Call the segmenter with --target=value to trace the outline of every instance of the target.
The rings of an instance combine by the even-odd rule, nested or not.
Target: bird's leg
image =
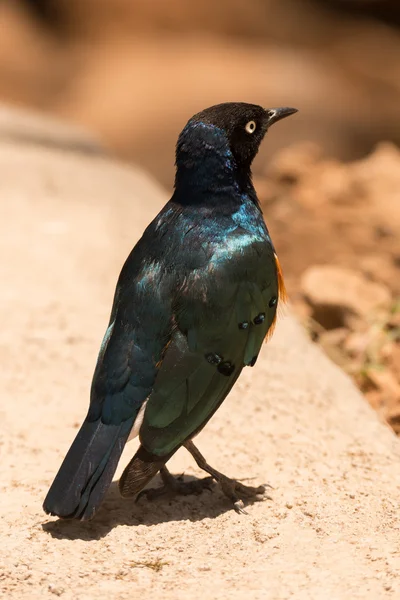
[[[145,496],[150,501],[163,496],[170,495],[199,495],[205,489],[211,490],[211,485],[213,481],[213,477],[208,477],[198,480],[185,482],[173,476],[169,471],[165,465],[160,470],[160,476],[164,485],[157,488],[151,488],[141,491],[136,498],[136,503],[141,497]]]
[[[224,494],[232,501],[235,511],[239,513],[246,514],[242,498],[253,498],[258,499],[271,497],[265,495],[266,487],[262,485],[257,487],[247,486],[238,481],[237,481],[226,476],[216,470],[209,465],[206,460],[190,439],[183,444],[191,454],[200,468],[208,473],[219,483]]]

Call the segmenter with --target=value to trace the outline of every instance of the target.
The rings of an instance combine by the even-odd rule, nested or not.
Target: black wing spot
[[[248,328],[249,326],[249,322],[245,321],[238,324],[239,329],[244,330]]]
[[[275,306],[276,306],[277,302],[277,298],[278,297],[274,296],[270,299],[269,303],[269,307],[271,308]]]
[[[259,355],[257,355],[253,357],[250,363],[250,366],[253,367],[256,363],[258,356]]]
[[[235,368],[234,364],[233,364],[229,361],[225,361],[218,365],[218,371],[222,374],[226,376],[229,376],[234,372]]]
[[[220,365],[221,361],[222,361],[222,357],[215,353],[209,353],[205,355],[206,360],[212,365],[216,365],[216,366]]]
[[[262,324],[264,322],[265,318],[265,313],[260,313],[254,318],[253,323],[256,325]]]

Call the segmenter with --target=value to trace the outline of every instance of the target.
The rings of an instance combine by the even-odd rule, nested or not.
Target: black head
[[[180,134],[177,145],[176,160],[177,169],[174,189],[184,191],[183,196],[187,196],[186,190],[189,185],[192,197],[196,190],[202,194],[225,189],[230,186],[245,188],[251,187],[251,164],[258,151],[261,142],[266,132],[271,125],[279,120],[296,112],[295,108],[279,108],[265,109],[260,106],[244,103],[226,103],[213,106],[193,116]]]
[[[257,153],[265,134],[270,126],[281,119],[297,112],[297,109],[284,107],[270,109],[251,104],[238,102],[230,102],[216,105],[206,109],[193,116],[188,125],[198,123],[219,129],[225,134],[230,150],[238,167],[249,167]]]

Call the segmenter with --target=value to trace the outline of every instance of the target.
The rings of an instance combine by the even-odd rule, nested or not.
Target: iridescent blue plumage
[[[109,324],[100,352],[93,379],[89,412],[45,500],[45,511],[64,517],[91,518],[101,502],[113,475],[123,448],[131,432],[139,433],[141,446],[121,477],[120,488],[122,495],[136,495],[158,471],[181,445],[185,444],[199,462],[190,440],[207,422],[232,388],[243,367],[255,363],[263,340],[275,321],[279,293],[280,273],[275,253],[251,180],[250,166],[269,124],[295,111],[291,109],[266,110],[254,105],[232,103],[209,108],[191,119],[180,135],[177,146],[175,191],[171,199],[148,227],[128,258],[120,274]],[[233,500],[238,489],[226,477],[208,467],[208,471],[220,482]]]

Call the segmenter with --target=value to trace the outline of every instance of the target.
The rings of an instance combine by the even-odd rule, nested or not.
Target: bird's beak
[[[267,123],[268,127],[278,121],[295,113],[299,110],[295,108],[285,107],[281,107],[279,108],[265,109],[268,114],[268,119]]]

